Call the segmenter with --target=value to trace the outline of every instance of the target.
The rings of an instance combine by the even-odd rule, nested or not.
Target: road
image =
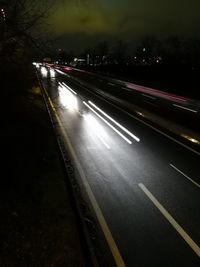
[[[137,266],[141,267],[152,266],[165,267],[180,266],[195,267],[199,266],[200,248],[200,233],[199,229],[200,221],[199,205],[200,201],[200,180],[199,153],[189,149],[175,140],[149,126],[131,115],[95,94],[83,86],[74,82],[70,77],[52,69],[41,67],[41,72],[43,84],[56,110],[60,125],[63,131],[63,138],[67,139],[74,157],[74,163],[78,165],[87,192],[114,259],[116,266]]]
[[[72,76],[75,80],[79,79],[86,84],[86,85],[93,90],[95,89],[102,93],[106,94],[112,98],[115,96],[126,104],[129,103],[134,104],[140,107],[148,110],[156,114],[158,114],[184,126],[199,132],[200,114],[200,101],[177,95],[165,92],[142,86],[138,85],[128,82],[115,79],[90,72],[82,70],[58,65],[57,68]],[[193,86],[191,81],[191,87]]]

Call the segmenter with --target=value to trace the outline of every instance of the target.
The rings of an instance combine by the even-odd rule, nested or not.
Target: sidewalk
[[[1,114],[1,164],[0,197],[0,215],[1,219],[0,226],[0,266],[5,267],[13,267],[17,266],[24,267],[62,267],[66,266],[81,267],[89,266],[82,235],[79,228],[79,224],[69,189],[64,181],[66,176],[60,162],[58,151],[51,127],[48,115],[45,109],[42,97],[39,89],[36,85],[31,88],[24,94],[13,93],[18,85],[12,79],[5,83],[3,88],[5,92],[2,97]]]

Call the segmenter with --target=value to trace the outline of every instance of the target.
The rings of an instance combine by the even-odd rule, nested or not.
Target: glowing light
[[[77,111],[78,111],[78,104],[77,99],[73,93],[71,93],[71,91],[66,88],[62,86],[60,86],[58,87],[59,93],[60,101],[62,105],[66,108],[70,110]]]
[[[200,145],[200,141],[194,138],[184,134],[182,134],[180,135],[193,143],[198,144],[196,145]]]
[[[47,77],[48,72],[46,68],[45,67],[41,67],[41,72],[43,76],[43,77]]]
[[[55,76],[55,71],[52,69],[50,69],[50,74],[51,78],[54,78]]]
[[[95,134],[104,145],[107,149],[110,149],[110,147],[105,140],[105,139],[109,138],[108,137],[104,129],[103,128],[93,115],[89,114],[85,114],[87,115],[83,115],[84,118],[87,123],[87,125],[89,129],[89,131]]]
[[[31,63],[37,68],[39,68],[40,64],[36,62]]]
[[[112,129],[128,143],[131,144],[133,143],[127,138],[119,131],[113,126],[105,119],[91,107],[84,101],[83,102],[84,106],[85,105],[95,114],[102,120]]]
[[[143,117],[145,117],[145,116],[142,112],[136,111],[137,114]]]
[[[88,101],[92,106],[100,112],[111,121],[121,129],[134,139],[138,142],[141,140],[136,136],[133,134],[128,130],[120,124],[115,120],[112,118],[102,110],[93,103],[94,102]]]
[[[77,95],[77,93],[70,87],[63,82],[62,81],[62,85],[72,92],[73,94]]]

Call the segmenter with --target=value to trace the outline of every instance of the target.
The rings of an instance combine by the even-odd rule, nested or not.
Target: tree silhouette
[[[51,10],[55,3],[55,1],[51,0],[7,0],[0,3],[1,12],[0,15],[0,56],[5,60],[11,57],[10,61],[14,60],[16,55],[20,56],[20,54],[24,56],[28,54],[27,51],[24,55],[25,50],[37,49],[41,49],[41,33],[44,26],[47,18]]]

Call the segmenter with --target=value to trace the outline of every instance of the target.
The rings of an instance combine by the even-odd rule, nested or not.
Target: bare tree
[[[41,33],[46,23],[46,20],[55,5],[56,1],[50,0],[7,0],[0,2],[0,11],[1,9],[0,18],[0,52],[1,56],[7,54],[7,57],[13,55],[13,53],[15,57],[16,52],[22,51],[26,47],[29,49],[34,48],[41,48]]]

